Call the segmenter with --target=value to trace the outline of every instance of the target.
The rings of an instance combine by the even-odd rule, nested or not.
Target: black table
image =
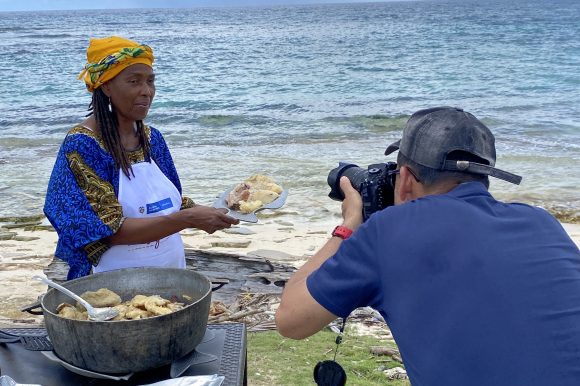
[[[25,349],[22,343],[2,343],[0,347],[0,371],[2,375],[8,375],[19,383],[39,384],[43,386],[86,385],[96,386],[107,385],[126,386],[153,383],[170,378],[170,365],[151,370],[135,373],[127,380],[111,380],[91,378],[76,374],[68,370],[57,362],[52,361],[39,351],[33,351]],[[222,386],[239,386],[247,384],[246,363],[246,331],[244,323],[234,323],[230,324],[208,324],[208,330],[212,338],[199,344],[196,350],[209,355],[214,355],[216,359],[206,363],[194,364],[180,376],[208,375],[215,374],[226,376]],[[17,335],[46,334],[46,330],[37,328],[4,328],[3,330]]]

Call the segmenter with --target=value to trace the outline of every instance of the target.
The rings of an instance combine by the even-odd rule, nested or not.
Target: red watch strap
[[[345,240],[351,236],[353,232],[353,230],[341,225],[337,226],[336,226],[332,232],[332,236],[340,237],[341,238]]]

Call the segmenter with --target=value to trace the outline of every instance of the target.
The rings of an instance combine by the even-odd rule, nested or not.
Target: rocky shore
[[[36,301],[38,297],[46,291],[46,286],[31,279],[34,274],[43,274],[44,269],[52,262],[57,239],[57,234],[42,215],[17,218],[0,218],[0,280],[3,284],[0,290],[0,326],[15,326],[34,325],[42,323],[42,317],[21,312],[21,308]],[[181,232],[186,248],[196,250],[245,256],[252,258],[260,258],[277,263],[298,267],[318,250],[328,239],[330,231],[340,219],[336,216],[331,216],[325,221],[295,223],[283,219],[283,210],[270,213],[266,212],[260,214],[260,220],[257,224],[243,223],[235,227],[209,235],[202,231],[192,229]],[[580,224],[562,223],[563,227],[580,247]]]

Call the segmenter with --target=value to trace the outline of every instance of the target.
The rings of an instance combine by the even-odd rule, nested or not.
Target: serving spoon
[[[120,312],[116,309],[111,307],[93,307],[85,300],[71,291],[64,287],[44,277],[35,275],[31,278],[40,281],[55,289],[60,291],[77,301],[85,307],[87,311],[89,319],[95,321],[104,321],[109,320],[117,316]]]

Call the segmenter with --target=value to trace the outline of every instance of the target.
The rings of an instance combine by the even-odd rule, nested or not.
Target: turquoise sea
[[[329,199],[326,177],[341,159],[363,165],[395,159],[383,157],[384,146],[398,138],[407,116],[419,109],[436,105],[460,106],[481,118],[496,134],[499,167],[523,175],[520,187],[494,180],[490,189],[497,198],[540,205],[580,222],[580,2],[576,0],[516,0],[508,1],[438,1],[263,7],[21,12],[0,12],[0,217],[40,214],[48,178],[57,152],[67,130],[84,118],[91,97],[76,77],[83,67],[89,38],[118,34],[150,45],[156,54],[157,92],[147,123],[162,130],[170,146],[187,195],[202,203],[211,204],[218,193],[257,171],[274,176],[290,193],[285,209],[290,219],[323,220],[339,212],[339,204]]]

